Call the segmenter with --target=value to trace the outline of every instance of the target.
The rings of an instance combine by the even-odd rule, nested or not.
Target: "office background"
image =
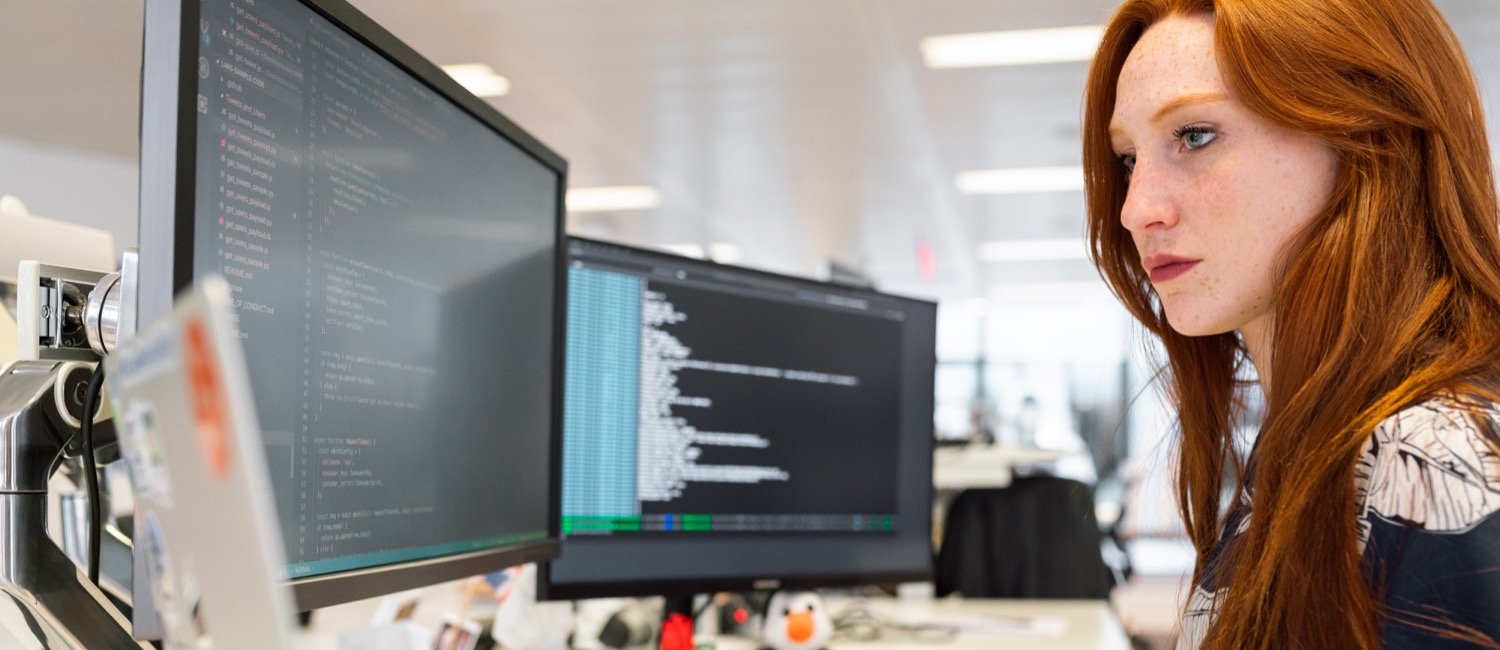
[[[1135,330],[1083,256],[1081,181],[1039,173],[1007,192],[965,172],[1076,167],[1079,163],[1079,98],[1088,63],[1080,61],[937,70],[923,59],[924,36],[1100,24],[1117,3],[1113,0],[447,0],[356,0],[352,3],[430,59],[443,64],[484,63],[505,79],[506,92],[488,101],[570,161],[573,187],[644,186],[647,207],[571,212],[570,233],[638,245],[662,246],[747,266],[817,278],[832,261],[866,274],[881,290],[940,300],[937,434],[947,438],[983,436],[1080,450],[1104,437],[1109,448],[1127,431],[1130,443],[1117,451],[1143,468],[1163,468],[1168,417],[1149,388]],[[0,28],[0,192],[19,196],[35,214],[107,229],[120,247],[135,246],[142,2],[12,2],[5,3]],[[1468,50],[1492,116],[1500,109],[1500,5],[1493,0],[1436,0]],[[1141,530],[1170,533],[1174,515],[1139,513]],[[1115,470],[1097,457],[1072,470],[1087,476]],[[1122,404],[1142,394],[1121,428]]]

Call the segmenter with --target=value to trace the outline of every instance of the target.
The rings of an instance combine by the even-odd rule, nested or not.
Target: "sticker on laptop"
[[[131,400],[116,412],[122,415],[123,425],[120,431],[120,448],[129,469],[133,487],[137,498],[147,499],[170,507],[173,503],[170,480],[162,455],[162,445],[154,409],[150,403],[139,400]]]
[[[214,359],[206,328],[201,320],[194,318],[183,323],[184,345],[183,364],[189,387],[197,437],[210,475],[219,479],[227,479],[232,471],[230,429],[223,380]]]

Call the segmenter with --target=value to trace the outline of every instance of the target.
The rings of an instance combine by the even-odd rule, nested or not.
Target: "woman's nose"
[[[1126,198],[1120,214],[1121,224],[1132,233],[1142,233],[1155,228],[1167,228],[1176,224],[1178,216],[1167,179],[1161,175],[1149,161],[1138,159],[1128,182]]]

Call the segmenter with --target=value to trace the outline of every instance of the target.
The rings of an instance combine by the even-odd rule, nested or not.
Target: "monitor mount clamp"
[[[0,611],[0,620],[17,639],[32,639],[42,647],[87,649],[150,648],[131,637],[129,622],[46,533],[48,481],[65,459],[84,453],[79,432],[84,414],[84,396],[95,363],[79,359],[77,348],[60,357],[17,360],[0,368]],[[84,338],[99,355],[113,348],[119,328],[121,303],[117,273],[101,277],[83,301],[77,290],[57,294],[64,308],[46,307],[60,331],[89,330]],[[95,423],[96,457],[112,457],[116,451],[113,425],[108,420]],[[27,300],[23,283],[22,308]]]

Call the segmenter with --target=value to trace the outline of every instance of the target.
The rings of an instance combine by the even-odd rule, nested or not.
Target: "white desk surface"
[[[877,611],[898,617],[905,621],[923,621],[942,622],[955,620],[989,618],[1008,620],[1037,618],[1060,623],[1060,634],[1031,634],[1025,635],[974,633],[962,633],[950,640],[923,641],[909,637],[894,637],[871,641],[836,641],[833,650],[1000,650],[1014,648],[1037,650],[1130,650],[1129,638],[1106,600],[1027,600],[941,599],[925,601],[881,600],[871,601]],[[841,610],[836,601],[830,604],[830,610],[836,614]]]
[[[937,449],[934,455],[934,486],[941,490],[954,490],[970,488],[996,488],[1009,486],[1013,477],[1013,467],[1054,461],[1070,456],[1069,452],[1031,447],[1021,447],[1005,445],[989,445]]]
[[[1130,650],[1128,639],[1120,622],[1107,601],[1079,600],[1009,600],[963,599],[914,600],[887,598],[865,600],[876,615],[908,622],[949,623],[956,621],[989,618],[1004,621],[1034,618],[1060,623],[1058,634],[1015,634],[961,633],[957,636],[924,640],[910,635],[887,634],[876,640],[858,641],[838,638],[831,644],[832,650],[1003,650],[1007,649],[1052,650]],[[299,634],[299,650],[333,650],[337,648],[338,631],[366,623],[374,609],[374,601],[362,601],[318,611],[314,616],[313,627]],[[413,620],[435,627],[444,610],[457,604],[456,589],[444,589],[441,585],[429,591],[430,596],[419,606]],[[723,637],[717,650],[755,650],[760,645],[746,638]],[[836,615],[845,611],[851,602],[841,597],[829,600],[829,611]],[[470,615],[484,615],[474,609]]]

